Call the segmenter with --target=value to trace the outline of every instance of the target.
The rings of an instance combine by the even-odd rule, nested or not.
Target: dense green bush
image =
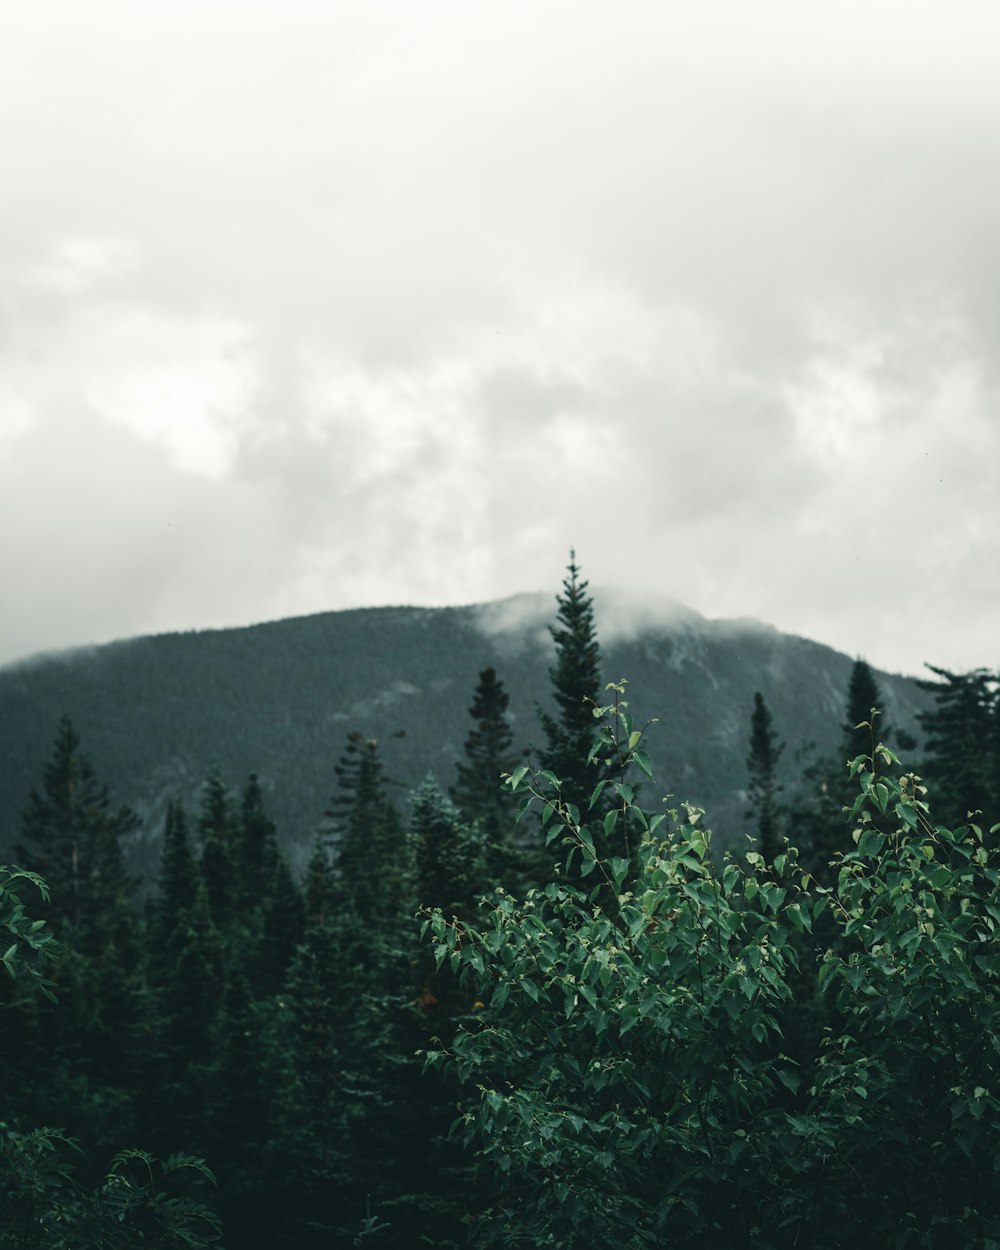
[[[22,1129],[19,1125],[0,1121],[0,1250],[133,1250],[140,1246],[153,1250],[204,1250],[218,1240],[220,1229],[217,1217],[190,1192],[189,1178],[214,1179],[202,1160],[178,1154],[161,1161],[141,1150],[127,1149],[115,1155],[103,1177],[95,1173],[78,1143],[61,1131],[47,1127]],[[53,954],[52,938],[43,920],[31,919],[20,893],[26,884],[36,888],[44,899],[49,896],[45,883],[34,874],[0,866],[0,925],[6,946],[1,963],[14,984],[26,982],[52,999],[52,982],[44,977],[45,959]],[[11,999],[0,997],[0,1011],[11,1010]]]
[[[603,812],[599,828],[569,802],[553,774],[518,767],[507,780],[566,853],[556,880],[520,901],[498,890],[481,928],[431,912],[426,922],[437,962],[463,974],[477,994],[478,1011],[429,1063],[455,1072],[470,1090],[461,1119],[486,1173],[496,1177],[488,1209],[476,1214],[481,1244],[533,1247],[873,1247],[995,1245],[1000,1237],[1000,1126],[996,928],[1000,921],[996,850],[976,825],[950,830],[931,826],[919,778],[901,776],[893,752],[873,743],[870,754],[855,758],[854,849],[842,856],[835,884],[825,889],[800,869],[792,847],[767,864],[759,853],[715,858],[698,810],[647,812],[626,780],[598,785],[589,809]],[[618,685],[612,706],[595,709],[600,728],[594,759],[649,767]],[[803,984],[820,996],[823,1023],[815,1054],[797,1052],[784,1040],[803,1000]],[[628,856],[603,860],[594,849],[614,828],[627,833]],[[820,932],[835,934],[825,950],[814,942],[814,922],[826,912]]]

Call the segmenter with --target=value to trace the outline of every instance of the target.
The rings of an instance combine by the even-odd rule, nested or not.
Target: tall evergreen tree
[[[481,671],[469,713],[476,723],[469,732],[464,745],[465,759],[457,763],[457,781],[451,794],[466,821],[478,823],[483,835],[486,859],[485,871],[490,882],[511,886],[519,875],[523,858],[514,839],[513,795],[501,785],[501,774],[512,772],[516,758],[512,749],[512,734],[506,714],[510,698],[493,668],[489,667]]]
[[[348,1048],[343,1026],[344,1014],[352,1008],[339,975],[342,956],[325,904],[319,902],[328,873],[325,852],[314,846],[309,875],[313,903],[307,910],[304,938],[292,961],[284,1003],[285,1050],[291,1067],[279,1108],[277,1131],[280,1153],[278,1162],[286,1192],[296,1195],[287,1215],[295,1243],[307,1249],[329,1246],[339,1223],[350,1171],[349,1143],[345,1138],[350,1115],[343,1075]]]
[[[314,840],[303,883],[305,930],[307,934],[330,927],[334,909],[334,882],[329,853],[323,838],[317,834]]]
[[[78,930],[76,946],[91,954],[100,944],[115,914],[134,886],[123,866],[122,840],[139,828],[139,818],[125,805],[113,811],[107,787],[99,782],[90,761],[80,752],[81,738],[66,715],[59,722],[51,760],[44,766],[41,791],[33,787],[21,823],[22,844],[16,849],[23,865],[45,877],[50,889],[50,917],[58,934],[61,924],[68,923]]]
[[[600,696],[600,650],[595,626],[592,598],[587,594],[588,582],[580,579],[580,571],[575,561],[575,552],[571,550],[567,576],[563,582],[563,593],[557,596],[558,624],[549,627],[556,649],[556,664],[549,669],[553,698],[558,710],[555,717],[539,707],[538,715],[547,741],[541,753],[541,764],[563,782],[563,798],[582,809],[596,784],[606,774],[602,768],[588,767],[587,760],[595,735],[594,709]]]
[[[465,823],[458,809],[441,789],[433,775],[429,774],[413,794],[411,808],[411,839],[415,866],[416,894],[422,907],[441,908],[446,914],[470,917],[475,910],[478,898],[484,887],[484,841],[481,826]]]
[[[885,715],[885,703],[872,669],[863,659],[857,657],[852,667],[846,698],[845,720],[842,727],[845,758],[852,759],[861,754],[870,754],[872,749],[872,731],[876,741],[888,741],[890,733]],[[878,710],[879,716],[870,730],[865,724],[872,722],[872,709]]]
[[[270,877],[274,870],[278,857],[276,826],[265,810],[263,793],[257,774],[251,773],[243,788],[239,809],[237,851],[236,856],[240,894],[240,911],[244,914],[251,913],[258,908],[265,895]]]
[[[988,826],[1000,818],[1000,677],[983,668],[960,674],[928,664],[939,680],[924,680],[918,684],[934,696],[935,708],[918,716],[925,733],[926,760],[923,767],[928,783],[931,809],[937,820],[952,827],[966,823],[970,812],[982,812],[984,816],[975,818]]]
[[[203,784],[197,828],[201,845],[201,872],[205,887],[208,907],[213,923],[223,928],[229,921],[239,901],[239,891],[237,883],[238,828],[231,794],[223,782],[219,768],[215,766]]]
[[[150,906],[150,959],[158,969],[170,958],[169,938],[175,930],[180,917],[191,908],[196,884],[195,862],[190,843],[186,813],[179,799],[174,798],[168,802],[164,825],[157,893]]]
[[[853,663],[846,692],[840,742],[836,757],[814,761],[805,771],[801,790],[791,815],[792,837],[801,847],[803,865],[824,885],[833,885],[837,875],[836,859],[852,847],[852,827],[847,810],[857,793],[857,783],[849,777],[848,761],[860,755],[871,755],[873,742],[885,741],[891,736],[884,717],[885,701],[869,665],[860,658]],[[873,724],[872,708],[880,714]]]
[[[756,691],[751,719],[750,753],[747,758],[749,777],[748,795],[749,805],[748,815],[754,819],[758,848],[767,863],[771,864],[781,849],[778,795],[781,789],[776,773],[777,765],[785,745],[779,744],[772,726],[773,718],[761,693]]]
[[[219,1183],[218,1208],[232,1243],[248,1250],[272,1250],[278,1222],[273,1219],[274,1197],[271,1188],[272,1174],[263,1149],[274,1135],[273,1094],[259,1022],[240,960],[234,960],[227,968],[213,1039],[213,1065],[206,1095],[206,1135]]]
[[[205,881],[195,867],[184,810],[175,799],[167,807],[157,895],[149,910],[147,965],[149,1002],[147,1024],[151,1034],[144,1051],[146,1076],[138,1099],[144,1139],[167,1154],[194,1140],[205,1146],[204,1088],[212,1056],[213,1033],[225,971],[222,942],[209,910]]]
[[[338,790],[326,815],[332,820],[335,851],[336,897],[341,905],[350,907],[363,923],[390,924],[405,903],[409,869],[406,853],[406,842],[397,812],[388,795],[378,742],[352,731],[335,771],[338,781]]]

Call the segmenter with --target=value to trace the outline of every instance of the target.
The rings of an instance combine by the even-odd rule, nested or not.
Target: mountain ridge
[[[8,855],[32,784],[38,784],[60,715],[68,714],[83,737],[83,749],[117,802],[128,802],[144,821],[130,857],[148,879],[154,874],[166,802],[176,796],[194,808],[202,781],[214,765],[234,790],[254,771],[258,773],[282,839],[299,865],[336,785],[334,767],[351,730],[381,739],[387,773],[398,780],[401,798],[431,770],[447,788],[472,722],[468,712],[479,671],[492,664],[510,695],[510,718],[516,746],[527,747],[541,739],[535,703],[549,707],[548,671],[554,649],[547,627],[556,617],[555,596],[531,592],[485,603],[435,608],[400,605],[333,611],[238,627],[150,635],[32,657],[0,667],[0,844]],[[745,834],[745,767],[753,693],[761,689],[774,715],[776,731],[788,742],[786,773],[809,740],[827,752],[838,742],[851,659],[834,649],[749,618],[708,618],[666,596],[643,601],[598,587],[593,590],[604,681],[625,677],[636,722],[658,717],[648,742],[657,782],[646,787],[652,801],[666,794],[704,806],[722,841],[735,844]],[[912,678],[877,672],[891,724],[917,732],[916,713],[929,702]]]

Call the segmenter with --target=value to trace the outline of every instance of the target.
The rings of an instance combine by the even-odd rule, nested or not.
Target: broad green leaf
[[[516,791],[522,781],[529,771],[529,767],[525,764],[514,769],[507,783],[512,792]]]
[[[638,750],[633,753],[632,758],[642,771],[651,779],[654,777],[648,755],[644,752]]]

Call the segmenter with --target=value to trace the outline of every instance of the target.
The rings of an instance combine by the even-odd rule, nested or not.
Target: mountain
[[[547,670],[554,654],[546,626],[556,618],[554,597],[536,593],[483,605],[441,608],[389,607],[331,612],[242,628],[160,635],[46,655],[0,668],[0,852],[10,853],[30,787],[38,783],[61,715],[70,715],[100,778],[109,783],[113,800],[134,806],[144,824],[131,851],[135,868],[152,876],[167,801],[176,795],[195,808],[201,783],[215,764],[234,790],[256,771],[283,840],[299,864],[335,788],[334,767],[351,730],[379,739],[388,774],[399,783],[400,802],[430,769],[448,787],[472,721],[467,712],[480,670],[492,664],[508,690],[515,743],[526,747],[540,738],[535,705],[549,706]],[[708,822],[726,844],[742,843],[749,725],[755,690],[763,691],[780,737],[789,744],[781,763],[789,779],[797,773],[796,753],[812,742],[828,753],[839,739],[851,659],[827,647],[750,620],[709,620],[671,600],[636,603],[614,592],[593,593],[606,681],[625,676],[635,723],[658,716],[647,740],[657,782],[643,786],[647,806],[666,794],[707,808]],[[917,733],[916,714],[929,700],[910,678],[877,673],[890,724]]]

